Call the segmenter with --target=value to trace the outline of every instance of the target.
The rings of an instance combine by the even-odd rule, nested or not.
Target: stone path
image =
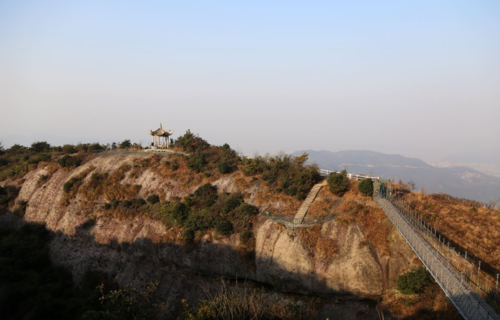
[[[297,223],[302,223],[308,210],[322,187],[326,184],[326,180],[322,182],[317,184],[313,187],[308,195],[304,201],[301,205],[295,216],[294,221]]]

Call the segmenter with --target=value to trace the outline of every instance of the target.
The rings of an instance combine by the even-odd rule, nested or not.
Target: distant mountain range
[[[348,173],[364,174],[397,180],[402,180],[403,182],[414,181],[419,189],[423,186],[428,193],[445,193],[453,196],[460,197],[486,202],[500,197],[500,178],[483,173],[468,167],[436,167],[416,158],[409,158],[399,155],[392,155],[372,151],[356,150],[335,152],[325,151],[304,150],[292,153],[297,156],[305,152],[309,154],[309,163],[316,163],[321,169],[340,170],[347,168]]]

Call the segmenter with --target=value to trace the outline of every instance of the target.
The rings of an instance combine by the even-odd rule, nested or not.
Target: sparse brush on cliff
[[[110,174],[104,173],[93,173],[88,183],[81,188],[83,194],[87,201],[94,201],[102,197],[108,201],[116,200],[121,201],[133,199],[141,189],[141,185],[126,185],[119,183],[124,178],[126,173],[131,169],[131,165],[122,165]]]
[[[87,175],[95,169],[95,167],[91,166],[90,167],[86,169],[78,175],[69,179],[63,186],[64,193],[65,193],[63,198],[61,200],[61,204],[65,206],[69,205],[71,199],[74,198],[78,191],[83,181]]]
[[[262,179],[267,182],[272,190],[278,192],[297,198],[299,200],[304,200],[310,190],[321,179],[317,165],[304,165],[309,156],[305,153],[298,157],[281,154],[274,157],[266,158],[259,156],[255,158],[244,158],[242,167],[240,165],[240,170],[248,176],[262,174]]]
[[[195,308],[191,307],[185,300],[182,301],[183,311],[177,320],[201,320],[218,319],[223,320],[244,319],[266,319],[289,320],[311,319],[317,317],[317,310],[311,305],[304,303],[298,303],[267,294],[263,289],[258,289],[252,288],[245,283],[231,286],[228,282],[221,280],[221,283],[216,290],[211,290],[205,289],[206,299],[200,301]]]
[[[4,187],[0,187],[0,214],[4,213],[5,211],[14,205],[15,200],[17,197],[19,193],[20,189],[14,186],[10,186],[8,185]]]

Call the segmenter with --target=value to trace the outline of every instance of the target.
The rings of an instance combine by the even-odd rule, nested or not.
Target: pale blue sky
[[[161,121],[166,128],[176,129],[175,137],[190,129],[215,144],[227,143],[246,154],[306,149],[327,150],[364,149],[414,156],[431,161],[452,153],[475,149],[500,148],[500,2],[496,1],[215,1],[12,1],[0,0],[0,139],[8,146],[14,143],[29,144],[36,140],[46,140],[55,144],[97,141],[105,143],[127,139],[149,143],[148,129],[156,129]]]

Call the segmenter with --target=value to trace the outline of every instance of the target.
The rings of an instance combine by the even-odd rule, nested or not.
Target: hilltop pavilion
[[[169,136],[173,134],[174,133],[173,129],[172,131],[168,130],[168,131],[163,129],[161,124],[160,122],[160,126],[158,129],[154,130],[149,130],[148,132],[152,137],[152,143],[151,145],[152,149],[164,149],[169,148],[170,142]]]

